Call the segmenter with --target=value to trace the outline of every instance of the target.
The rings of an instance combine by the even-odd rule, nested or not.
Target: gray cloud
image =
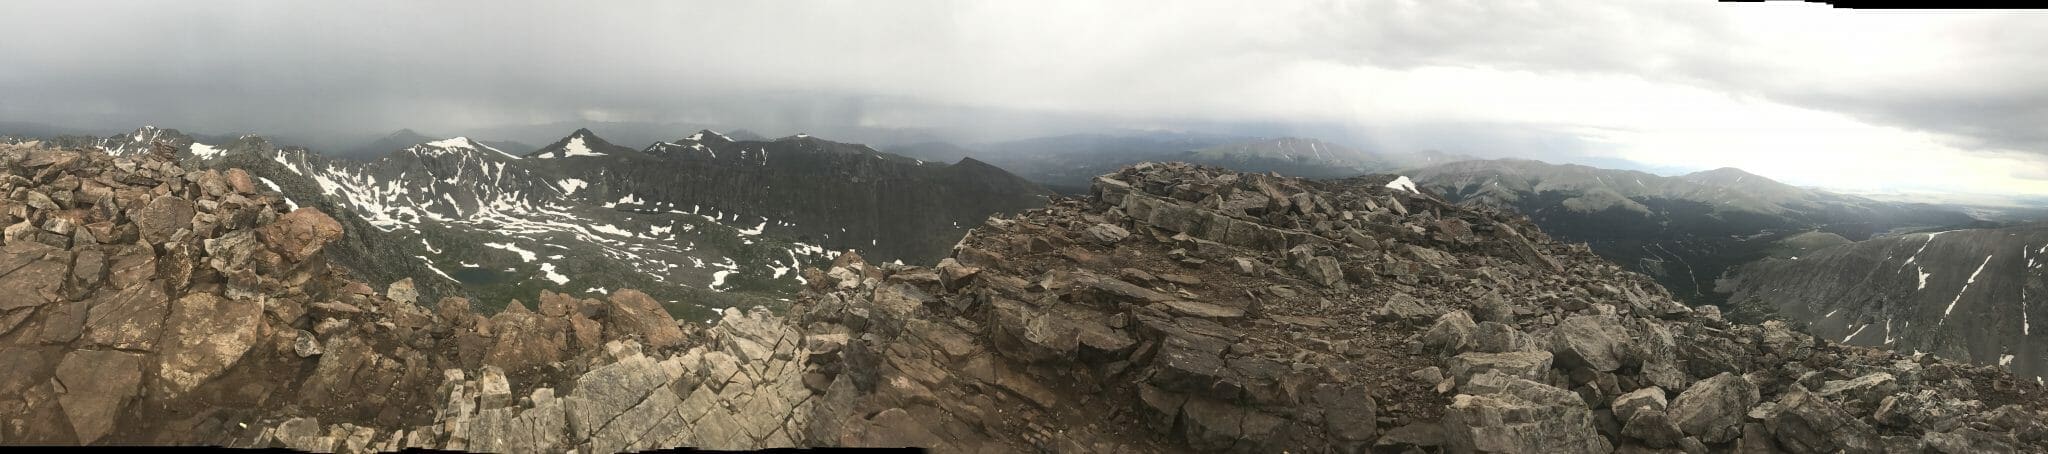
[[[1475,154],[1561,156],[1597,148],[1550,118],[1444,117],[1401,122],[1372,119],[1386,114],[1314,95],[1331,87],[1301,86],[1307,101],[1238,96],[1292,84],[1315,68],[1340,85],[1350,70],[1386,73],[1429,68],[1474,68],[1551,78],[1626,77],[1846,114],[1868,122],[1944,134],[1967,146],[2047,151],[2048,63],[2036,62],[2048,32],[2029,16],[1986,16],[1931,31],[1930,51],[1887,57],[1884,50],[1844,48],[1874,56],[1862,68],[1827,59],[1832,45],[1797,34],[1797,23],[1756,32],[1752,13],[1698,2],[1174,2],[972,2],[928,1],[707,2],[372,1],[362,2],[219,1],[170,4],[152,1],[46,2],[8,5],[12,21],[0,35],[0,119],[110,129],[156,124],[211,132],[250,131],[300,136],[333,143],[401,128],[452,134],[582,122],[743,127],[770,134],[835,131],[853,135],[982,140],[1110,127],[1313,133],[1386,150],[1462,149]],[[1818,28],[1868,25],[1853,17]],[[517,140],[539,141],[561,131],[542,131]]]

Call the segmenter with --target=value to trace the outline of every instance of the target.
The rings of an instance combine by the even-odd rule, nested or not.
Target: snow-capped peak
[[[425,145],[434,147],[448,149],[467,148],[473,149],[477,148],[471,140],[465,137],[457,137],[453,138],[430,142]]]

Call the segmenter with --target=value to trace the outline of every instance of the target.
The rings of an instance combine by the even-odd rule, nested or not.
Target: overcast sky
[[[380,132],[402,128],[451,133],[510,125],[616,121],[737,125],[773,135],[849,127],[939,129],[961,138],[1001,138],[1088,128],[1293,130],[1324,135],[1378,151],[1440,150],[1478,155],[1633,161],[1654,168],[1698,169],[1733,166],[1793,183],[1849,190],[2048,194],[2048,26],[2044,14],[1852,12],[1799,4],[1737,5],[1698,1],[963,1],[500,2],[91,1],[8,2],[0,46],[0,120],[125,130],[144,123],[209,132],[250,131],[307,135]]]

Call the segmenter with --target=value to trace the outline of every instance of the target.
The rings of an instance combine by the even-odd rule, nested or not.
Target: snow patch
[[[554,271],[554,266],[550,263],[543,263],[540,269],[543,273],[543,278],[554,282],[559,285],[564,285],[571,279]]]
[[[1955,297],[1945,310],[1942,322],[1945,323],[1946,318],[1950,315],[1955,307],[1969,287],[1977,278],[1991,259],[1995,254],[1987,256],[1978,269],[1968,278],[1963,286],[1958,292]]]
[[[453,138],[430,142],[426,144],[433,147],[448,149],[473,149],[475,148],[470,140],[465,137],[456,137]]]
[[[439,269],[431,260],[424,256],[414,256],[424,262],[429,269],[442,277],[451,281],[461,282]]]
[[[522,249],[511,243],[483,243],[484,246],[499,249],[510,251],[520,255],[523,261],[530,262],[537,260],[538,256],[535,252]]]
[[[567,178],[558,182],[558,185],[565,194],[573,194],[578,191],[589,186],[584,180],[572,178]]]
[[[1861,326],[1854,331],[1849,334],[1850,335],[1845,336],[1842,342],[1846,343],[1861,333],[1871,325],[1866,324]]]
[[[713,281],[709,284],[708,288],[712,290],[720,290],[716,287],[723,285],[725,278],[734,271],[721,270],[713,273]]]
[[[197,142],[193,142],[190,147],[192,154],[201,159],[210,159],[221,155],[225,152],[218,148]]]
[[[1413,181],[1405,176],[1400,176],[1385,186],[1386,188],[1407,191],[1413,193],[1419,193]]]
[[[605,156],[605,153],[595,152],[588,147],[581,135],[577,135],[570,138],[564,145],[561,157],[590,156]],[[544,157],[548,155],[541,155]]]

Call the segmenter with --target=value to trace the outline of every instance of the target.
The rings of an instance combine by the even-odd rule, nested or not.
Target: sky
[[[1845,191],[2048,195],[2048,62],[2048,14],[2016,12],[1858,12],[1802,3],[1734,4],[1694,1],[1065,1],[373,1],[205,1],[9,1],[0,51],[0,119],[119,132],[148,124],[206,132],[246,132],[328,138],[377,136],[403,127],[442,135],[583,123],[631,122],[741,127],[771,135],[899,130],[966,142],[1115,129],[1316,136],[1380,152],[1438,151],[1568,162],[1631,162],[1659,170],[1736,167],[1784,181]]]

